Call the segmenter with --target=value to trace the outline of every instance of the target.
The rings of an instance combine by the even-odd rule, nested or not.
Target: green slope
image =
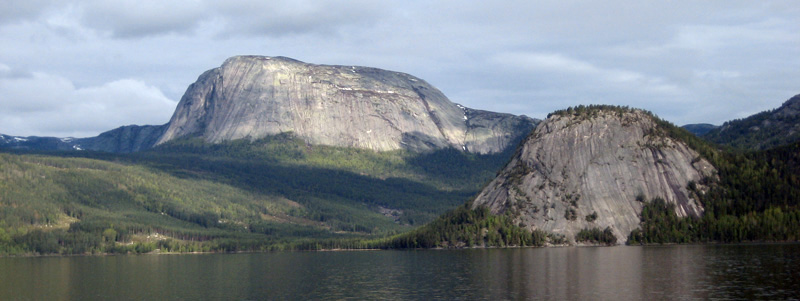
[[[144,252],[156,249],[171,251],[228,251],[294,248],[316,241],[367,238],[407,231],[464,202],[489,180],[506,160],[508,153],[488,156],[470,155],[452,149],[425,154],[402,152],[377,152],[344,148],[309,145],[286,134],[251,142],[244,140],[211,145],[195,140],[183,140],[163,145],[151,151],[125,155],[84,152],[37,154],[0,153],[0,254],[24,254],[114,252]]]

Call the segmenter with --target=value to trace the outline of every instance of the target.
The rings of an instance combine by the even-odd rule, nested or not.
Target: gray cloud
[[[101,33],[108,33],[112,38],[134,39],[171,34],[192,35],[199,31],[216,32],[218,37],[227,37],[239,35],[258,36],[280,36],[313,33],[333,34],[342,27],[351,26],[367,26],[378,19],[387,8],[372,1],[351,1],[337,0],[315,1],[247,1],[243,0],[229,1],[191,0],[168,1],[146,0],[133,0],[113,1],[94,0],[77,2],[72,5],[79,11],[81,23]]]
[[[134,38],[155,35],[174,33],[189,33],[196,28],[201,21],[209,17],[209,12],[202,1],[188,0],[164,1],[152,0],[135,0],[107,1],[97,0],[95,1],[84,1],[77,4],[82,13],[82,22],[92,28],[102,31],[108,31],[113,37],[128,38]]]
[[[214,12],[214,17],[222,24],[221,35],[225,36],[236,35],[252,35],[281,36],[312,33],[334,34],[343,27],[362,26],[368,26],[381,17],[388,8],[373,1],[360,0],[356,1],[335,0],[321,1],[302,0],[294,1],[266,1],[260,2],[237,0],[239,1],[222,1],[212,4],[210,10]]]
[[[47,0],[5,0],[0,3],[0,24],[10,23],[27,20],[38,17],[40,15],[48,8],[51,1]]]
[[[578,104],[605,103],[645,108],[674,123],[721,122],[773,108],[800,91],[796,80],[800,75],[800,8],[792,1],[674,1],[668,2],[522,1],[490,2],[468,1],[406,1],[398,4],[369,1],[212,1],[208,0],[158,1],[89,1],[4,2],[1,7],[0,39],[0,55],[0,83],[16,83],[20,88],[4,87],[0,99],[4,114],[0,133],[54,133],[54,129],[86,133],[110,129],[124,123],[165,123],[184,90],[205,70],[218,66],[227,57],[240,54],[283,55],[314,63],[370,66],[414,74],[437,86],[454,101],[475,108],[541,117],[554,110]],[[115,123],[74,126],[77,121],[55,114],[47,120],[51,127],[43,126],[40,111],[68,110],[75,115],[78,108],[94,112],[105,111]],[[99,95],[113,95],[117,99],[152,107],[152,111],[104,109]],[[49,98],[64,99],[71,104],[65,108]],[[11,119],[18,120],[18,126],[10,127]],[[62,94],[43,93],[55,89]]]
[[[11,67],[4,64],[0,64],[0,78],[7,79],[11,79],[28,78],[33,76],[33,74],[29,72],[23,70],[13,69]]]

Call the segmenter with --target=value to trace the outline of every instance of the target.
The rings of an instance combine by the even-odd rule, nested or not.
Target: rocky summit
[[[537,121],[528,117],[474,110],[452,103],[439,90],[422,80],[407,74],[366,67],[317,65],[309,64],[285,57],[237,56],[226,60],[221,67],[205,72],[190,86],[181,100],[163,135],[158,140],[157,145],[181,137],[201,137],[211,143],[244,138],[254,139],[285,132],[290,132],[311,144],[318,144],[369,149],[380,151],[404,149],[415,151],[425,151],[450,147],[474,153],[496,153],[510,147],[533,128]]]
[[[553,114],[539,125],[525,140],[510,162],[498,175],[474,200],[473,207],[486,206],[495,214],[508,213],[520,224],[529,229],[538,229],[564,235],[570,241],[575,242],[575,235],[583,229],[610,228],[617,238],[617,243],[624,243],[632,230],[639,227],[641,210],[645,201],[661,198],[675,205],[676,212],[680,217],[701,215],[704,209],[697,201],[693,191],[704,191],[700,179],[715,176],[716,170],[712,165],[684,143],[669,137],[653,116],[643,111],[609,107],[567,110]],[[687,187],[691,181],[698,188],[690,191]]]

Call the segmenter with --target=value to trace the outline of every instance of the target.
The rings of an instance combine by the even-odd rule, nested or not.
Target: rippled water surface
[[[328,299],[536,299],[577,300],[640,299],[795,299],[800,297],[800,244],[761,244],[757,245],[714,245],[635,247],[586,247],[522,249],[388,251],[294,252],[247,254],[163,255],[19,258],[0,258],[0,300],[201,300]]]

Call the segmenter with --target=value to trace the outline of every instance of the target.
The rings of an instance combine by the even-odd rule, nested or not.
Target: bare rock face
[[[658,197],[676,205],[676,213],[680,216],[701,216],[704,210],[687,187],[690,181],[698,181],[705,177],[714,175],[716,171],[712,165],[683,143],[668,137],[649,114],[637,110],[619,109],[591,109],[582,113],[567,112],[549,117],[530,134],[510,162],[499,174],[474,200],[473,207],[486,206],[495,214],[510,212],[516,221],[531,229],[538,229],[564,235],[570,242],[581,229],[611,227],[619,243],[624,243],[632,230],[639,227],[642,202]]]
[[[211,143],[244,138],[255,139],[284,132],[292,132],[309,143],[369,149],[380,151],[403,149],[422,151],[451,147],[477,153],[500,152],[535,126],[536,121],[527,117],[473,110],[452,103],[438,90],[422,80],[407,74],[365,67],[314,65],[283,57],[239,56],[226,60],[222,66],[205,72],[185,93],[158,144],[183,136],[200,136]]]

